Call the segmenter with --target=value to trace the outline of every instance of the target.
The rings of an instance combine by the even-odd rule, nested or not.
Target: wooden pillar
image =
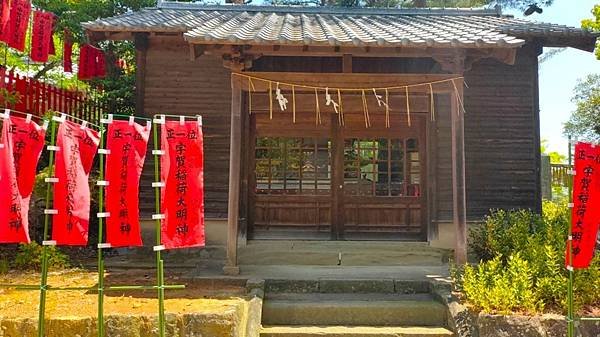
[[[134,41],[136,53],[136,103],[135,109],[136,115],[140,116],[144,115],[145,82],[147,52],[149,43],[148,40],[148,33],[134,33]]]
[[[466,211],[466,196],[465,173],[464,129],[464,114],[459,102],[463,102],[462,87],[462,81],[457,80],[456,84],[458,91],[452,94],[451,113],[452,172],[453,210],[453,220],[456,230],[455,253],[455,264],[460,265],[467,263],[467,234]]]
[[[344,235],[344,225],[345,223],[344,208],[344,137],[343,126],[340,125],[338,114],[331,114],[331,153],[332,163],[331,196],[331,222],[332,226],[331,235],[331,240],[342,240]],[[342,58],[343,73],[352,73],[352,54],[344,54]]]
[[[231,75],[231,110],[230,143],[229,179],[228,202],[228,218],[227,241],[227,261],[223,270],[226,275],[235,275],[239,274],[239,267],[237,263],[238,227],[240,191],[240,176],[241,172],[240,168],[241,154],[242,121],[241,120],[242,98],[241,82],[240,77]]]

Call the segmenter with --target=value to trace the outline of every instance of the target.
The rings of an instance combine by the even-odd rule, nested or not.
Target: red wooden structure
[[[20,75],[13,70],[7,71],[5,67],[0,67],[0,88],[4,88],[13,93],[19,93],[21,99],[13,106],[9,106],[16,110],[29,113],[38,116],[42,116],[49,110],[66,113],[73,116],[95,123],[99,120],[99,116],[106,109],[98,99],[97,95],[93,95],[87,92],[63,89],[40,81],[35,79]],[[0,102],[1,107],[6,107],[6,102]]]

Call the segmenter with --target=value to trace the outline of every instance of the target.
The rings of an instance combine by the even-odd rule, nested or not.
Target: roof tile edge
[[[259,12],[263,11],[279,13],[311,13],[334,14],[397,15],[450,15],[457,16],[461,15],[470,16],[502,16],[502,12],[500,7],[489,9],[459,8],[423,8],[419,9],[401,8],[369,8],[361,7],[357,8],[339,7],[299,6],[284,6],[232,5],[205,5],[200,3],[171,1],[160,1],[157,5],[156,9],[195,10],[212,11],[210,10],[220,11]]]

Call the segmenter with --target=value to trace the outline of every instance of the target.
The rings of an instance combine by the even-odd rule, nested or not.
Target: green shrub
[[[470,304],[479,309],[488,312],[505,313],[515,311],[529,312],[550,311],[565,311],[566,307],[568,274],[564,265],[566,241],[570,218],[570,213],[565,203],[556,203],[544,201],[542,216],[526,210],[506,211],[494,211],[486,217],[481,225],[470,232],[470,246],[472,250],[481,261],[479,265],[474,267],[467,266],[462,273],[454,271],[456,283]],[[596,256],[589,269],[576,271],[574,285],[575,303],[577,308],[600,304],[600,257]]]
[[[33,270],[37,271],[41,270],[43,253],[43,247],[33,241],[32,243],[19,245],[19,249],[15,257],[14,265],[17,269],[24,270]],[[48,265],[50,269],[63,269],[69,267],[69,257],[53,246],[48,246],[47,251]]]
[[[502,262],[501,255],[476,267],[467,266],[464,271],[463,280],[463,291],[472,304],[478,309],[488,312],[492,312],[505,314],[516,311],[536,312],[540,304],[539,304],[531,281],[533,277],[532,270],[528,262],[516,254],[509,258],[506,265]]]

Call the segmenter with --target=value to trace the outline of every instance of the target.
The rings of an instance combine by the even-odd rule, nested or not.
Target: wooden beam
[[[451,132],[452,154],[452,181],[453,203],[453,221],[456,229],[455,248],[455,264],[462,265],[467,263],[467,231],[468,231],[466,219],[466,194],[465,171],[464,129],[464,114],[459,103],[463,101],[462,81],[456,81],[458,92],[451,95]]]
[[[352,55],[350,54],[344,54],[342,60],[343,66],[342,64],[343,72],[346,73],[352,73],[353,71],[353,62]]]
[[[146,82],[145,84],[146,67],[147,51],[149,46],[148,37],[148,33],[136,33],[134,36],[134,42],[136,53],[136,115],[141,116],[145,115],[144,106],[145,92]]]
[[[462,74],[465,68],[466,50],[456,50],[451,53],[442,55],[440,54],[431,56],[435,61],[439,63],[442,69],[451,73],[458,74]]]
[[[240,182],[241,138],[242,134],[241,125],[242,94],[241,87],[240,78],[236,76],[231,76],[231,110],[230,143],[229,179],[228,200],[228,218],[227,241],[227,261],[223,270],[226,275],[235,275],[239,274],[239,267],[237,263],[238,229],[240,190]]]

